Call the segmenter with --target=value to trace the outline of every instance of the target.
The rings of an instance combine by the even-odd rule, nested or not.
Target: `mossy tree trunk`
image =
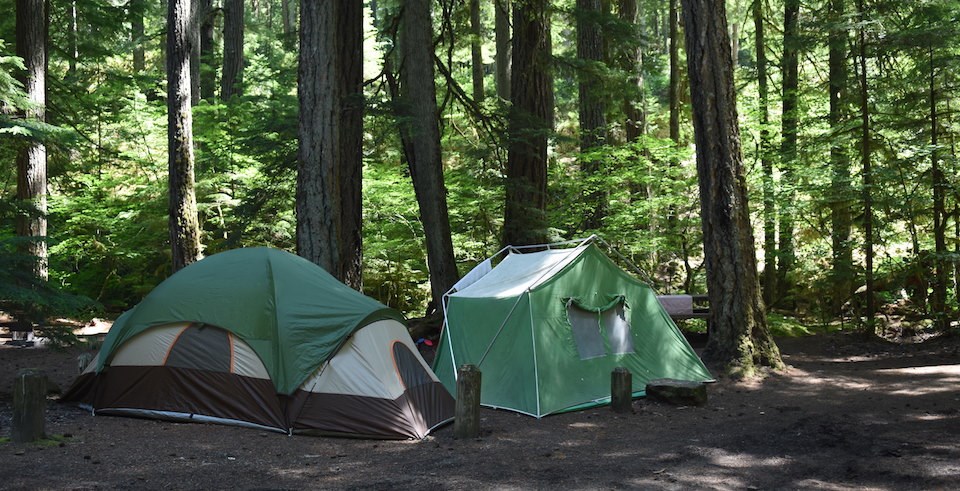
[[[711,309],[709,340],[704,355],[706,361],[724,366],[730,373],[748,375],[758,366],[783,367],[779,351],[769,331],[760,294],[755,255],[754,237],[751,229],[735,99],[731,50],[727,32],[725,4],[722,0],[683,0],[683,7],[693,119],[697,152],[697,162],[708,289]]]

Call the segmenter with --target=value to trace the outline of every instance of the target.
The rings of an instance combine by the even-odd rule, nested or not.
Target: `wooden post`
[[[45,414],[47,387],[47,379],[45,374],[35,369],[22,369],[18,373],[14,382],[13,391],[13,411],[11,427],[11,440],[16,443],[32,442],[45,437]]]
[[[475,438],[479,436],[479,415],[481,395],[481,373],[475,365],[467,364],[461,366],[458,371],[456,404],[455,409],[454,437],[460,439]]]
[[[629,370],[623,367],[616,367],[611,374],[611,409],[616,413],[628,413],[632,411],[632,375]]]

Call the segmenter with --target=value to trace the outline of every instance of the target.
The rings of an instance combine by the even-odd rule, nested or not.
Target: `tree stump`
[[[707,398],[706,385],[701,382],[688,381],[664,378],[649,381],[646,385],[646,395],[652,399],[676,405],[687,406],[704,406],[707,402]]]
[[[455,410],[454,437],[460,439],[475,438],[479,436],[479,415],[481,395],[481,373],[475,365],[467,364],[460,367],[458,371],[457,388],[457,394]]]
[[[629,370],[623,367],[616,367],[611,374],[611,408],[614,413],[627,413],[632,412],[632,375]]]
[[[42,372],[35,369],[22,369],[18,373],[14,382],[13,391],[13,412],[11,426],[11,440],[16,443],[23,443],[36,441],[45,437],[45,415],[47,388],[47,376]]]

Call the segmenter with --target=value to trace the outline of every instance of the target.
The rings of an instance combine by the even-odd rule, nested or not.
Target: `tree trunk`
[[[600,93],[604,82],[599,75],[604,58],[604,42],[599,20],[602,13],[601,0],[577,0],[576,6],[577,48],[577,55],[582,65],[579,75],[579,124],[581,153],[587,152],[596,147],[603,145],[607,139],[605,114],[606,110],[604,98]],[[603,189],[591,190],[588,199],[592,209],[588,212],[583,225],[584,229],[599,229],[606,212],[607,193]],[[581,158],[581,165],[585,179],[600,172],[600,159]]]
[[[359,2],[326,1],[305,1],[300,3],[300,46],[298,91],[300,104],[298,169],[296,202],[297,224],[297,248],[300,255],[323,267],[334,276],[355,289],[361,289],[362,244],[361,235],[362,209],[361,196],[363,108],[362,75],[362,33],[363,5]]]
[[[199,0],[190,0],[190,20],[188,26],[189,34],[191,38],[190,49],[190,77],[191,99],[191,106],[196,106],[199,102],[201,98],[201,33],[200,24],[202,20],[202,12]]]
[[[244,46],[244,5],[243,0],[224,0],[223,6],[224,18],[223,63],[221,85],[221,99],[226,102],[232,97],[242,95],[244,60],[243,56]]]
[[[874,251],[872,193],[873,181],[871,159],[870,125],[869,108],[869,93],[866,57],[866,38],[864,24],[865,16],[863,0],[857,0],[859,22],[858,33],[858,43],[859,81],[860,97],[859,104],[861,123],[861,165],[864,238],[865,274],[865,314],[868,332],[874,333],[874,318],[876,310],[874,294]]]
[[[639,13],[637,0],[620,0],[619,9],[620,20],[635,27],[637,36],[636,47],[628,51],[621,63],[621,68],[629,75],[631,82],[637,89],[637,98],[628,97],[623,100],[623,108],[626,119],[625,125],[626,141],[633,142],[646,133],[646,95],[644,85],[643,60],[643,48],[641,43],[642,35],[642,17]]]
[[[774,304],[784,301],[792,303],[790,297],[792,284],[788,276],[792,269],[795,261],[794,243],[795,185],[794,171],[796,166],[798,121],[799,119],[798,106],[799,37],[798,24],[800,0],[786,0],[784,4],[784,22],[782,71],[783,75],[782,102],[781,178],[783,197],[780,201],[780,216],[777,282],[777,295],[774,299]]]
[[[495,64],[496,89],[498,97],[504,100],[510,100],[510,83],[512,51],[510,18],[511,0],[495,0],[495,43],[496,47]]]
[[[473,97],[475,102],[479,103],[483,101],[484,97],[484,83],[483,79],[484,75],[482,53],[482,29],[480,11],[480,0],[469,0],[468,2],[470,21],[471,45],[471,66]]]
[[[17,198],[24,210],[16,218],[16,236],[27,239],[21,246],[21,252],[32,257],[32,274],[45,282],[48,277],[47,221],[47,158],[45,146],[39,142],[28,140],[19,148],[16,161],[17,167]],[[24,60],[25,70],[21,79],[26,95],[32,106],[26,109],[24,118],[37,124],[45,120],[47,58],[46,54],[47,34],[47,14],[45,0],[16,0],[16,54]]]
[[[687,53],[687,62],[693,113],[707,280],[710,304],[709,340],[704,355],[705,360],[722,364],[730,373],[748,375],[759,365],[783,367],[779,351],[768,329],[758,284],[753,233],[751,229],[736,107],[732,63],[726,20],[726,11],[723,0],[683,0]]]
[[[296,47],[297,11],[296,0],[281,0],[281,9],[283,36],[283,44],[286,49],[291,50]]]
[[[459,278],[455,261],[448,215],[441,154],[440,133],[437,117],[436,92],[434,74],[433,32],[430,13],[431,0],[405,0],[400,43],[403,71],[401,75],[401,97],[399,108],[402,122],[398,123],[408,142],[406,159],[409,167],[418,203],[426,241],[428,266],[434,305],[439,307],[443,295]]]
[[[765,305],[771,306],[776,293],[776,203],[769,129],[769,108],[767,63],[765,39],[765,26],[762,0],[753,0],[752,13],[755,30],[755,41],[759,103],[760,133],[759,152],[762,172],[763,192],[764,265],[762,275],[762,297]]]
[[[145,52],[143,43],[145,38],[144,21],[144,11],[145,7],[144,0],[131,0],[128,7],[131,25],[131,35],[133,47],[133,70],[135,75],[140,75],[145,69]]]
[[[519,245],[543,243],[547,241],[546,200],[547,168],[547,139],[552,130],[553,108],[553,83],[551,71],[550,4],[549,0],[529,0],[513,5],[513,56],[511,84],[512,105],[509,117],[508,130],[509,138],[504,223],[504,244]]]
[[[845,139],[841,137],[845,116],[843,107],[847,80],[846,51],[848,42],[844,16],[845,12],[845,0],[830,0],[829,67],[829,89],[830,95],[829,120],[833,136],[831,141],[830,156],[832,172],[831,192],[830,196],[833,262],[832,281],[833,289],[831,309],[834,314],[841,314],[842,307],[853,291],[853,268],[852,249],[849,243],[852,220],[851,180]]]
[[[200,233],[195,193],[194,160],[193,146],[190,73],[190,55],[194,39],[189,26],[191,21],[190,0],[169,0],[167,23],[167,65],[168,87],[167,101],[168,117],[169,225],[172,254],[172,267],[173,273],[201,258]]]
[[[679,50],[680,43],[679,36],[679,21],[678,4],[679,0],[669,0],[669,63],[670,61],[668,94],[669,104],[669,137],[675,144],[679,145],[680,139],[680,110],[679,91],[680,83]]]
[[[67,76],[71,77],[75,75],[77,69],[78,49],[77,41],[78,31],[78,13],[76,0],[70,0],[67,6],[68,12],[67,46],[68,66]]]
[[[931,136],[931,172],[933,195],[933,220],[935,251],[935,275],[933,283],[931,312],[937,329],[943,331],[949,326],[946,310],[947,272],[946,256],[947,252],[945,239],[946,225],[945,189],[948,185],[942,171],[938,154],[938,115],[936,83],[936,68],[934,60],[934,51],[932,46],[929,50],[929,93]]]
[[[216,13],[213,7],[213,0],[199,0],[199,11],[200,27],[199,31],[200,61],[200,95],[203,100],[213,101],[216,89],[216,70],[215,41],[214,37]]]

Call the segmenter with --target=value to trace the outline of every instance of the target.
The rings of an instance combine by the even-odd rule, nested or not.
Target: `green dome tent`
[[[339,282],[320,267],[293,254],[269,248],[237,249],[213,255],[185,268],[165,280],[132,309],[120,316],[109,332],[98,355],[63,398],[88,405],[98,414],[117,414],[245,425],[281,431],[395,438],[422,438],[434,427],[453,418],[453,399],[424,363],[405,328],[402,315]]]
[[[658,301],[652,289],[617,267],[589,238],[575,247],[523,253],[520,248],[507,247],[508,255],[494,268],[490,259],[480,264],[445,295],[445,323],[433,368],[441,382],[454,391],[457,366],[474,363],[481,371],[481,404],[490,407],[508,409],[537,417],[609,403],[611,370],[622,365],[632,373],[634,396],[644,395],[646,381],[663,378],[710,382],[713,378]]]

